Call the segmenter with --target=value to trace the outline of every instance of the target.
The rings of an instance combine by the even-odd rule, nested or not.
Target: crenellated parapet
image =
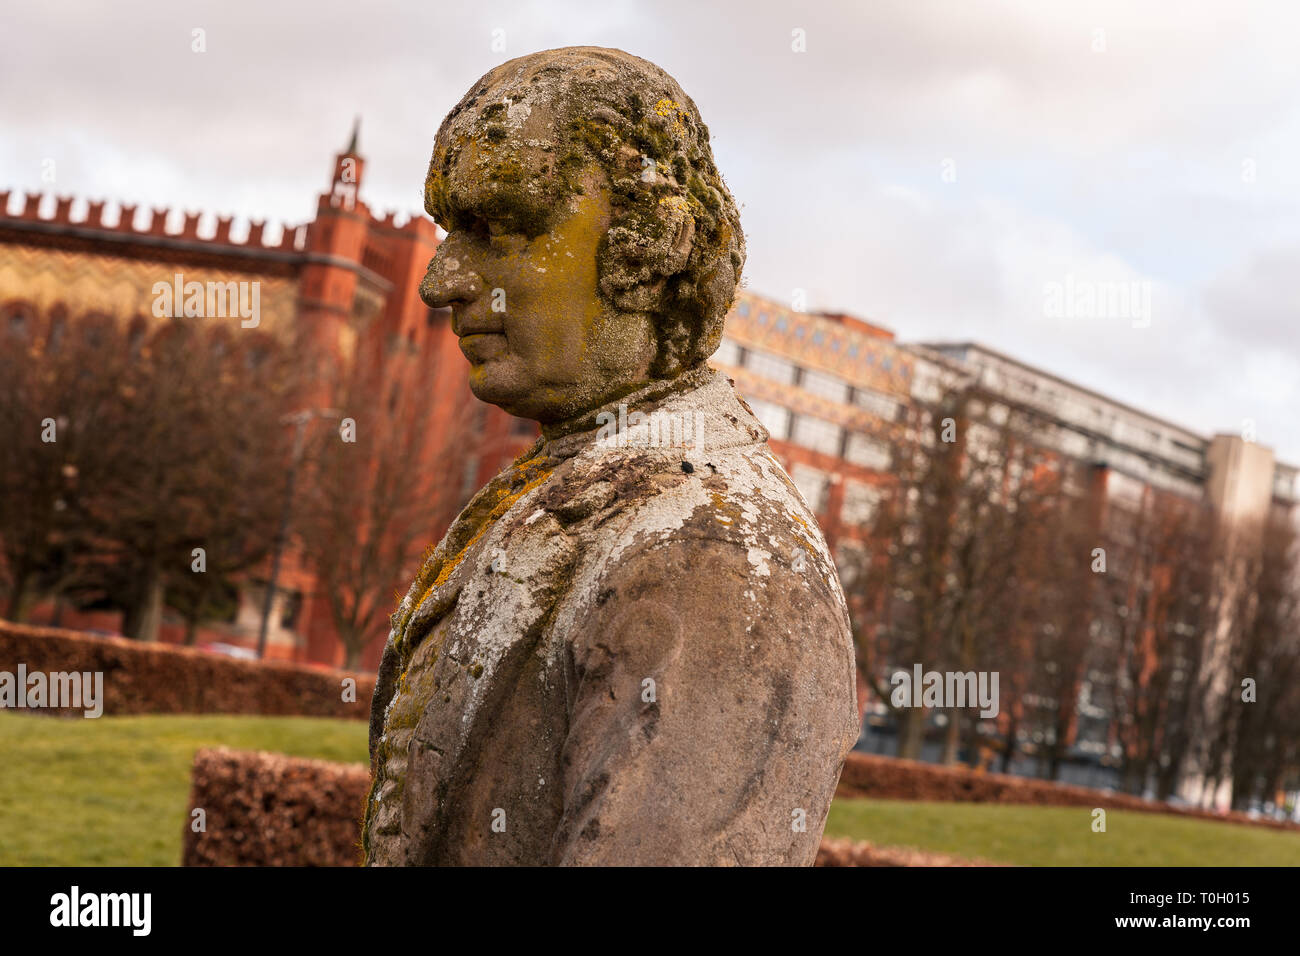
[[[427,241],[436,242],[438,228],[432,220],[421,214],[411,214],[390,210],[382,217],[371,215],[370,220],[371,226],[387,230],[393,230],[404,234],[418,237]]]
[[[282,228],[276,242],[266,242],[266,222],[259,220],[240,221],[228,216],[212,216],[186,211],[176,217],[168,207],[147,209],[142,216],[136,204],[124,203],[110,204],[103,201],[80,201],[73,197],[50,197],[40,193],[16,193],[0,189],[0,226],[26,224],[93,232],[121,238],[164,239],[251,251],[260,250],[292,253],[304,250],[306,242],[307,225],[287,226]],[[168,229],[168,221],[179,222],[180,229]]]
[[[268,241],[267,223],[263,220],[239,220],[229,216],[213,216],[187,211],[177,214],[167,207],[141,209],[136,203],[116,203],[37,193],[0,190],[0,226],[26,224],[84,233],[91,232],[122,239],[173,240],[229,249],[286,253],[301,252],[307,248],[308,224],[282,227],[274,241]],[[381,216],[375,215],[362,203],[358,203],[370,227],[418,238],[436,244],[438,230],[433,221],[424,215],[390,211]]]

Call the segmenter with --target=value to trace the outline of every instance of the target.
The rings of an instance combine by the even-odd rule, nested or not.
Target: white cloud
[[[750,288],[782,298],[806,288],[815,307],[856,312],[895,329],[902,339],[960,338],[980,341],[1204,432],[1235,429],[1249,416],[1282,457],[1300,462],[1300,434],[1292,423],[1300,368],[1294,334],[1300,211],[1300,6],[1231,0],[1169,4],[1159,0],[823,3],[576,2],[364,7],[351,2],[176,5],[157,0],[124,4],[60,3],[15,6],[0,37],[0,83],[8,92],[0,187],[40,190],[41,161],[56,159],[58,193],[298,222],[309,218],[355,115],[362,114],[367,197],[375,208],[417,209],[431,139],[442,117],[474,79],[509,55],[579,43],[620,47],[657,62],[678,78],[711,124],[719,164],[744,207]],[[1153,319],[1150,329],[1048,320],[1041,314],[1043,284],[1070,275],[1094,281],[1129,279],[1151,282]],[[193,28],[206,29],[207,53],[190,51]],[[795,27],[807,31],[807,53],[790,50]],[[506,54],[492,51],[493,29],[505,30]],[[1093,52],[1098,29],[1104,30],[1105,52]]]

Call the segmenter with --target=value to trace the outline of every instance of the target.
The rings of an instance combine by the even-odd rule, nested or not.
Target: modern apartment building
[[[1247,422],[1239,434],[1219,434],[1209,437],[1174,424],[973,342],[909,346],[920,362],[937,355],[957,363],[986,389],[1035,412],[1042,420],[1041,442],[1066,456],[1106,469],[1108,495],[1131,497],[1147,486],[1191,498],[1205,498],[1220,512],[1235,519],[1260,515],[1273,506],[1291,507],[1300,495],[1300,469],[1275,461],[1271,450],[1256,443]]]
[[[985,412],[991,425],[1012,408],[1032,424],[1033,441],[1074,466],[1066,470],[1074,482],[1085,480],[1115,515],[1132,511],[1156,494],[1207,503],[1223,523],[1247,523],[1273,510],[1291,511],[1300,497],[1300,469],[1275,460],[1271,450],[1255,442],[1248,422],[1238,434],[1203,435],[973,342],[900,344],[889,331],[851,316],[801,313],[743,291],[728,318],[727,335],[713,363],[726,370],[771,433],[773,448],[818,515],[834,551],[842,560],[849,552],[869,546],[869,528],[883,485],[891,479],[891,444],[905,428],[921,426],[928,411],[949,391],[969,385],[997,398]],[[1124,679],[1107,664],[1108,634],[1094,632],[1098,650],[1081,685],[1070,747],[1074,755],[1105,762],[1119,757],[1112,708]],[[1189,799],[1198,799],[1194,767],[1182,789]]]

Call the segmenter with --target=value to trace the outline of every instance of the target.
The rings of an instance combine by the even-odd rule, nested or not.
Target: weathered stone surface
[[[592,431],[546,441],[485,489],[466,510],[470,516],[492,501],[518,498],[457,557],[434,557],[442,581],[410,601],[417,608],[389,646],[377,691],[372,735],[375,783],[368,824],[369,859],[376,863],[811,863],[844,755],[857,736],[852,652],[843,597],[816,520],[766,447],[766,435],[721,374],[704,368],[649,410],[700,417],[704,439],[699,449],[603,448]],[[493,811],[504,810],[505,832],[493,832]],[[458,523],[449,539],[470,533]],[[807,831],[793,828],[801,810]]]
[[[843,757],[857,735],[853,654],[844,596],[815,518],[766,446],[767,433],[706,358],[716,348],[744,255],[738,216],[716,170],[696,107],[664,71],[619,51],[576,48],[520,57],[484,76],[442,125],[426,187],[430,209],[450,230],[420,290],[430,307],[450,306],[476,396],[543,423],[543,438],[471,501],[427,560],[396,613],[376,688],[371,721],[372,790],[363,827],[367,861],[374,864],[812,864]]]

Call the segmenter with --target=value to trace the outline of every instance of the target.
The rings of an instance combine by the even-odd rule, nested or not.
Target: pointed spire
[[[355,118],[350,140],[346,150],[345,155],[357,155],[359,130],[361,119],[358,114]]]

